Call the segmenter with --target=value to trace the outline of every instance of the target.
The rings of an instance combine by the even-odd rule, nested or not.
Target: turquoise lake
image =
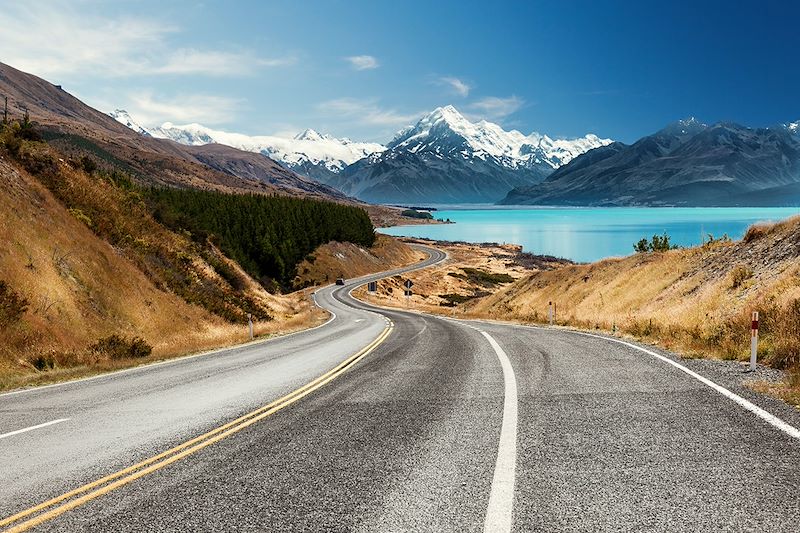
[[[478,207],[473,206],[461,208],[441,208],[433,213],[436,218],[451,219],[455,224],[399,226],[379,229],[384,234],[452,241],[514,243],[522,245],[525,251],[537,254],[558,256],[581,262],[594,261],[606,257],[630,255],[633,251],[633,243],[645,237],[666,232],[675,244],[683,246],[698,245],[709,233],[718,238],[725,234],[735,239],[741,238],[748,227],[756,222],[777,221],[800,213],[800,208],[517,208]]]

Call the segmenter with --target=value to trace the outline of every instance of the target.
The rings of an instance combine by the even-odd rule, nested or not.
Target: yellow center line
[[[135,480],[161,469],[204,448],[248,427],[306,396],[331,381],[371,352],[389,336],[393,328],[391,324],[374,340],[364,348],[321,376],[275,401],[242,416],[213,430],[192,439],[148,459],[87,484],[1,520],[0,527],[12,524],[62,502],[68,501],[59,506],[7,529],[5,533],[25,531],[112,491]],[[82,494],[79,498],[70,499]]]

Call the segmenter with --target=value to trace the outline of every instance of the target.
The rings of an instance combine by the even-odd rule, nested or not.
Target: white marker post
[[[254,337],[253,328],[252,316],[251,313],[248,313],[248,318],[249,336],[249,340],[253,340]]]
[[[752,372],[756,370],[757,353],[758,343],[758,328],[759,314],[756,310],[752,315],[751,332],[751,344],[750,365],[749,370]]]
[[[550,301],[548,307],[548,318],[549,324],[551,327],[554,323],[554,310],[553,303],[554,302]]]

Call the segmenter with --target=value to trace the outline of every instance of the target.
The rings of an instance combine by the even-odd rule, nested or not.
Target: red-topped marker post
[[[751,344],[750,367],[750,371],[755,371],[756,369],[757,354],[758,342],[758,332],[759,314],[756,310],[752,315],[751,330]]]

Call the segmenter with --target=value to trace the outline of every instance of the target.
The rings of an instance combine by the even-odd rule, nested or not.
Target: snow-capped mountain
[[[610,139],[601,139],[591,134],[581,138],[568,140],[556,140],[538,133],[527,135],[515,130],[507,131],[498,125],[487,121],[471,122],[451,106],[445,106],[425,115],[414,125],[400,131],[388,145],[386,151],[374,153],[348,167],[331,179],[330,184],[347,193],[368,201],[388,203],[437,203],[492,202],[500,199],[513,188],[540,182],[553,171],[584,152],[611,143]]]
[[[566,140],[554,140],[547,136],[534,132],[527,136],[516,130],[506,131],[496,124],[483,120],[476,123],[471,122],[462,115],[452,106],[445,106],[437,109],[425,116],[415,125],[400,131],[388,145],[389,150],[401,148],[414,153],[424,150],[486,160],[493,157],[501,164],[510,168],[529,167],[544,164],[553,169],[567,163],[575,157],[591,149],[612,143],[611,139],[601,139],[591,133],[581,138]]]
[[[108,113],[110,116],[122,124],[135,131],[138,133],[149,136],[150,135],[149,131],[132,118],[128,112],[124,110],[120,109],[116,109],[115,111]]]
[[[215,143],[229,146],[242,150],[263,154],[277,161],[285,167],[298,173],[325,182],[348,165],[368,155],[385,150],[384,146],[378,143],[356,142],[346,138],[339,139],[308,129],[292,138],[273,136],[252,136],[212,129],[198,124],[177,125],[168,122],[159,127],[151,128],[143,128],[122,109],[109,114],[122,123],[136,130],[154,137],[169,139],[184,145],[197,146]]]

